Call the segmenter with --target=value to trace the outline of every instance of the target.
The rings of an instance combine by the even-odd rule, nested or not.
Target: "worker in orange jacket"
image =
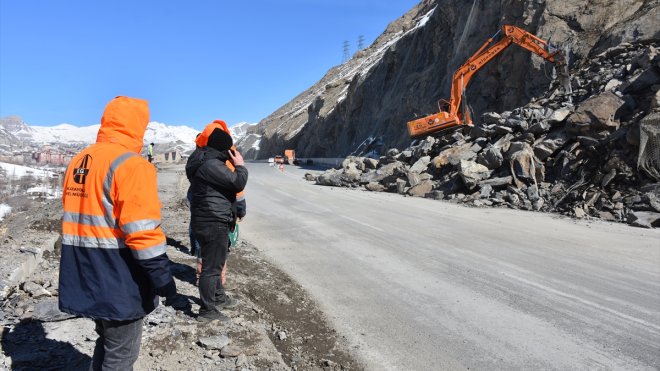
[[[62,246],[59,285],[59,306],[62,311],[95,320],[98,337],[92,361],[92,369],[130,370],[139,355],[143,317],[158,306],[158,296],[167,297],[166,303],[176,301],[176,286],[170,271],[166,250],[166,238],[161,228],[160,202],[158,198],[156,172],[155,168],[139,155],[143,145],[143,138],[149,119],[148,103],[144,100],[126,97],[117,97],[108,104],[103,115],[96,143],[88,147],[73,158],[66,172],[63,193]]]

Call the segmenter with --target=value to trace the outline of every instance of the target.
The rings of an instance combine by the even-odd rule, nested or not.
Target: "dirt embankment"
[[[266,369],[277,370],[300,369],[362,369],[343,346],[343,341],[327,323],[314,302],[301,287],[263,258],[257,247],[243,241],[230,254],[228,281],[229,293],[240,300],[238,307],[224,312],[232,319],[228,324],[217,323],[201,324],[195,318],[199,308],[194,258],[188,254],[188,228],[189,212],[183,200],[187,186],[181,165],[159,169],[159,189],[163,206],[163,227],[168,236],[169,256],[179,292],[188,298],[188,308],[178,311],[162,305],[145,319],[141,354],[135,366],[137,370],[201,370]],[[7,369],[84,369],[92,356],[95,338],[92,320],[74,318],[57,311],[57,289],[59,261],[59,251],[56,243],[53,251],[45,251],[34,272],[16,286],[7,288],[7,294],[0,303],[2,328],[0,363]],[[59,225],[51,223],[59,205],[59,199],[11,216],[0,229],[3,246],[3,261],[20,261],[25,253],[16,247],[37,243],[27,238],[9,246],[5,241],[13,241],[19,236],[42,235],[57,236]],[[29,223],[15,223],[28,217]]]

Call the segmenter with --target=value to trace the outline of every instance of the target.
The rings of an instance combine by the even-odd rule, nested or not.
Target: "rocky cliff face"
[[[424,0],[404,16],[390,24],[383,34],[368,48],[359,52],[348,62],[332,69],[316,84],[260,122],[253,131],[261,137],[257,158],[265,158],[289,148],[295,148],[299,157],[342,157],[352,153],[366,138],[381,138],[385,148],[405,148],[410,142],[405,123],[416,116],[437,112],[436,101],[449,97],[452,73],[504,24],[516,25],[552,43],[570,48],[572,66],[623,42],[650,42],[660,37],[660,7],[656,0],[472,0]],[[478,118],[482,112],[507,110],[526,104],[546,91],[551,82],[551,67],[539,57],[513,45],[476,74],[467,92],[467,100]]]
[[[20,147],[22,144],[21,134],[25,134],[29,132],[29,127],[17,116],[8,116],[10,117],[0,118],[0,155],[10,155],[13,150]]]
[[[378,159],[350,156],[344,160],[340,169],[330,169],[316,178],[317,184],[331,186],[362,187],[369,191],[398,193],[416,197],[430,198],[479,207],[491,206],[559,213],[578,218],[598,218],[611,221],[622,221],[640,227],[660,227],[660,63],[660,42],[644,43],[622,43],[599,54],[585,59],[576,66],[571,77],[572,85],[579,88],[570,93],[570,101],[557,82],[539,99],[510,111],[484,113],[473,127],[438,138],[428,136],[405,150],[391,149]]]

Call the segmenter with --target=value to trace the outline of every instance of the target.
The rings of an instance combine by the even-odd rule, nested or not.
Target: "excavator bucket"
[[[417,119],[410,121],[407,123],[409,135],[413,138],[423,137],[439,131],[461,125],[463,124],[459,118],[447,112],[441,111],[441,112]]]

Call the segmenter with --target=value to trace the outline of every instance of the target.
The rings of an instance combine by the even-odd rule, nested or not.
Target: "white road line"
[[[504,272],[501,273],[504,275],[510,277],[526,284],[568,299],[576,301],[591,307],[614,315],[635,323],[639,324],[648,328],[652,328],[659,332],[660,332],[660,326],[646,321],[606,307],[596,303],[552,288],[538,283],[533,282],[524,278]]]
[[[384,230],[382,229],[371,225],[360,221],[353,218],[342,215],[340,216],[345,219],[346,219],[364,226],[371,228],[380,232],[384,232]]]

